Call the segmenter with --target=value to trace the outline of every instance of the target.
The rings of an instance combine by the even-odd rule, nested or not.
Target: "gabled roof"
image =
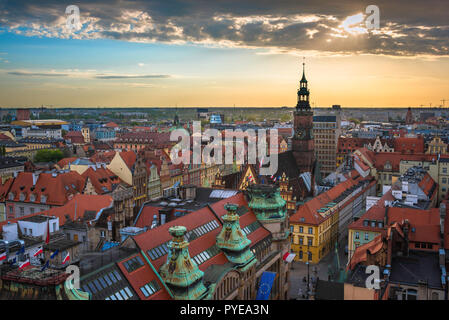
[[[39,215],[52,216],[58,217],[60,226],[64,225],[67,221],[67,215],[73,222],[73,220],[84,217],[86,213],[96,212],[95,213],[96,218],[99,212],[113,205],[113,200],[111,196],[107,195],[89,195],[79,194],[75,196],[63,206],[59,207],[54,207],[48,210],[38,212],[15,219],[10,219],[7,221],[0,222],[0,228],[9,222],[12,223],[31,217]]]
[[[119,153],[120,156],[123,160],[129,169],[132,170],[133,167],[136,161],[137,156],[135,152],[133,151],[123,151]]]
[[[112,192],[118,184],[122,182],[119,177],[107,168],[99,167],[101,168],[93,167],[89,167],[82,175],[83,178],[90,181],[94,187],[97,194],[104,194]]]
[[[367,261],[368,251],[370,254],[374,254],[381,250],[383,246],[383,240],[382,235],[378,234],[380,235],[377,236],[371,241],[361,246],[357,247],[347,267],[347,269],[353,270],[356,265],[362,262],[363,262]]]
[[[69,158],[64,158],[57,162],[58,167],[62,169],[69,164],[73,162],[79,158],[75,157],[67,157]]]
[[[71,172],[55,173],[41,173],[39,174],[35,184],[33,184],[33,172],[20,172],[14,182],[10,190],[14,195],[13,201],[8,199],[8,201],[41,203],[43,204],[61,206],[65,204],[69,199],[69,197],[82,192],[85,181],[81,175],[75,171],[69,171]],[[20,194],[24,194],[24,199],[20,199]],[[35,198],[34,201],[31,201],[32,194]],[[47,199],[42,199],[44,195]]]
[[[100,163],[98,162],[109,164],[112,160],[114,157],[116,153],[116,151],[107,151],[105,152],[98,152],[94,154],[94,155],[90,157],[90,161],[91,161],[94,163]]]

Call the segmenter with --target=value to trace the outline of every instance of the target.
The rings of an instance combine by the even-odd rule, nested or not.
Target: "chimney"
[[[39,177],[39,173],[34,173],[33,171],[32,175],[33,181],[33,186],[35,186]]]
[[[410,224],[408,220],[406,219],[403,224],[403,229],[405,240],[405,246],[403,251],[404,255],[404,256],[408,256],[409,252],[409,236]]]
[[[389,207],[387,204],[385,207],[384,222],[384,227],[387,228],[388,228],[388,213]]]
[[[154,214],[153,217],[152,226],[151,224],[151,229],[156,228],[158,225],[158,218],[156,214]]]

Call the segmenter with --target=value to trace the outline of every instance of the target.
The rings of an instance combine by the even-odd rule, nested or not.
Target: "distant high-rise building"
[[[16,112],[16,120],[30,120],[30,109],[17,109]]]
[[[409,107],[406,115],[405,122],[407,124],[413,124],[414,122],[414,120],[412,112],[410,107]]]
[[[313,118],[314,144],[315,156],[321,167],[321,172],[324,177],[336,170],[337,164],[337,153],[338,139],[341,133],[341,120],[340,111],[336,109],[332,110],[329,115],[315,116]]]

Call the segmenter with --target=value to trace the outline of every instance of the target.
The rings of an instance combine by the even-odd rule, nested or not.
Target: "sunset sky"
[[[440,105],[443,98],[449,108],[449,4],[448,0],[374,1],[319,1],[301,0],[281,1],[213,0],[189,1],[153,0],[149,1],[97,0],[68,2],[59,0],[35,1],[3,0],[0,4],[0,107],[33,107],[37,106],[72,107],[202,106],[275,107],[296,105],[296,91],[302,70],[302,56],[306,61],[306,74],[309,84],[313,106],[326,107],[337,104],[347,107],[412,107]],[[364,23],[366,6],[376,4],[380,10],[380,29],[369,31]],[[73,32],[67,28],[65,8],[69,5],[77,5],[80,10],[81,29]]]

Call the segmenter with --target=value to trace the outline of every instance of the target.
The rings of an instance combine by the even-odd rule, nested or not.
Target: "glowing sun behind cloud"
[[[361,13],[359,13],[355,15],[349,16],[343,21],[339,27],[348,33],[352,34],[353,35],[363,34],[368,32],[366,28],[362,26],[364,21],[364,17],[366,17]]]

